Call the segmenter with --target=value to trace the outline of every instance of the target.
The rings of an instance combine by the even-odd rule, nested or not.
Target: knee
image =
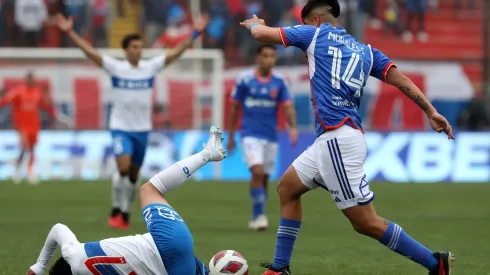
[[[130,171],[130,165],[128,164],[129,165],[124,164],[120,164],[119,166],[118,164],[118,170],[121,177],[125,177],[129,175]]]
[[[279,183],[277,187],[277,192],[282,203],[290,201],[298,200],[301,196],[303,193],[301,189],[300,191],[294,183],[295,182],[291,182],[290,180],[282,178]]]
[[[252,179],[254,182],[258,182],[262,183],[265,176],[265,173],[262,165],[257,165],[251,168],[252,178]]]
[[[265,175],[264,171],[262,170],[258,170],[260,171],[256,171],[252,172],[252,177],[254,180],[261,181],[264,179]]]

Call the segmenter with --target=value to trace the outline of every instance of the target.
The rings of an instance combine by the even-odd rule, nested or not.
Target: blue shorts
[[[425,11],[426,5],[426,0],[409,0],[411,1],[406,1],[406,9],[409,11],[407,12],[416,13],[421,13]]]
[[[149,132],[131,132],[116,130],[112,130],[111,133],[113,140],[113,152],[116,157],[124,155],[131,155],[131,163],[140,167],[143,163],[145,155],[148,142],[148,138]]]
[[[170,206],[163,204],[149,204],[142,211],[143,218],[148,230],[154,241],[169,275],[204,275],[209,274],[204,264],[195,257],[193,251],[193,239],[189,230],[180,215]]]

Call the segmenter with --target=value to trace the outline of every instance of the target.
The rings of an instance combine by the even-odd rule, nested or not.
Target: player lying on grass
[[[83,51],[86,56],[109,74],[111,78],[112,87],[115,93],[113,107],[110,116],[110,128],[113,140],[113,152],[116,158],[118,172],[113,175],[112,182],[112,207],[108,223],[110,227],[125,229],[129,228],[129,209],[134,200],[138,184],[140,168],[145,156],[148,140],[148,135],[152,128],[152,91],[155,78],[160,71],[178,59],[193,43],[207,27],[209,19],[206,15],[194,21],[194,32],[190,37],[177,46],[166,53],[148,60],[142,60],[143,42],[142,37],[138,34],[129,34],[124,37],[121,44],[126,56],[126,60],[119,60],[107,55],[102,55],[72,29],[73,25],[72,19],[67,19],[61,15],[57,15],[57,26],[68,35],[74,43]]]
[[[274,173],[278,147],[277,140],[277,124],[278,108],[282,103],[289,128],[289,134],[292,145],[297,143],[296,114],[285,78],[273,70],[277,60],[275,45],[265,44],[259,47],[257,51],[257,68],[245,71],[237,80],[232,95],[230,105],[229,136],[227,149],[230,153],[236,146],[233,136],[236,124],[238,120],[238,108],[241,107],[243,111],[240,133],[244,158],[252,175],[250,183],[250,194],[252,201],[252,218],[247,226],[252,230],[262,230],[268,228],[268,222],[265,212],[265,205],[267,198],[267,187],[270,175]]]
[[[299,232],[302,217],[301,198],[303,194],[318,187],[328,190],[338,207],[349,220],[356,231],[379,241],[393,251],[427,268],[430,274],[447,275],[452,267],[454,258],[450,252],[433,252],[412,238],[398,225],[378,216],[373,205],[374,194],[370,189],[364,170],[364,164],[367,151],[360,118],[358,111],[363,90],[370,75],[399,88],[402,92],[416,103],[426,114],[434,131],[446,133],[449,139],[453,139],[452,128],[446,119],[440,115],[416,85],[398,70],[392,61],[376,48],[358,42],[339,25],[337,17],[341,14],[338,0],[310,0],[303,9],[301,15],[305,25],[283,28],[266,27],[264,21],[255,16],[241,24],[250,30],[254,38],[262,42],[280,44],[298,47],[306,53],[308,59],[312,101],[316,122],[317,140],[297,158],[281,178],[278,188],[280,199],[281,215],[280,224],[277,234],[276,251],[272,265],[263,265],[270,269],[263,275],[290,275],[289,265],[295,240]]]
[[[210,130],[210,137],[202,151],[178,162],[156,175],[140,188],[140,200],[143,218],[149,233],[139,235],[108,239],[95,242],[80,243],[67,226],[60,224],[56,224],[49,233],[47,239],[36,263],[28,270],[27,275],[40,275],[44,273],[56,249],[61,248],[62,257],[58,259],[50,271],[50,275],[113,275],[117,274],[142,275],[192,275],[196,274],[203,275],[208,274],[207,267],[193,255],[193,237],[183,220],[167,201],[164,195],[168,192],[180,186],[195,172],[210,161],[222,161],[226,156],[222,143],[222,134],[214,125]]]
[[[27,178],[29,183],[33,184],[37,183],[37,176],[34,169],[35,153],[34,151],[41,128],[41,120],[40,113],[42,109],[51,116],[67,126],[70,126],[72,123],[70,119],[64,115],[56,112],[52,104],[47,100],[47,96],[44,88],[37,84],[32,72],[28,72],[25,78],[24,83],[9,90],[5,94],[0,100],[0,108],[9,105],[12,107],[12,123],[19,135],[20,142],[20,153],[16,163],[16,170],[12,180],[18,184],[22,178],[22,168],[25,155],[29,153],[29,158],[27,170]]]

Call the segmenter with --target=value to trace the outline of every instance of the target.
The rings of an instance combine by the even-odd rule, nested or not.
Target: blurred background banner
[[[458,183],[490,181],[490,133],[456,132],[456,141],[449,141],[441,134],[424,132],[394,132],[390,133],[368,132],[366,138],[368,151],[365,168],[368,179],[372,181],[406,182],[449,182]],[[104,131],[45,131],[41,133],[36,151],[36,169],[42,179],[81,179],[85,180],[108,179],[115,170],[115,163],[111,151],[112,141],[109,133]],[[169,132],[153,132],[150,137],[150,143],[142,170],[144,177],[150,177],[178,160],[200,151],[208,136],[207,131],[171,131]],[[238,143],[237,151],[230,153],[225,162],[208,164],[194,175],[195,180],[210,180],[214,179],[231,180],[248,180],[250,176],[242,157],[242,149]],[[301,133],[297,146],[291,149],[286,132],[282,132],[279,137],[280,152],[277,158],[277,166],[272,178],[277,180],[296,157],[315,140],[315,134],[308,132]],[[2,131],[0,135],[0,180],[8,179],[14,171],[14,162],[18,155],[18,145],[17,134],[13,131]]]
[[[8,89],[22,83],[26,71],[35,71],[37,79],[46,86],[56,106],[66,114],[75,118],[75,129],[98,129],[105,128],[108,122],[113,94],[111,90],[111,80],[107,75],[91,65],[69,64],[35,64],[30,60],[31,65],[19,64],[0,65],[0,85]],[[452,62],[414,62],[400,61],[396,64],[423,90],[440,113],[447,117],[451,124],[455,125],[475,94],[470,81],[460,63]],[[423,130],[427,128],[425,116],[419,107],[395,88],[373,79],[369,81],[364,94],[361,111],[365,128],[377,130]],[[172,107],[183,101],[204,102],[211,97],[222,97],[220,101],[224,116],[215,124],[226,125],[228,99],[239,74],[250,67],[239,67],[226,70],[218,78],[224,88],[224,93],[214,91],[210,82],[202,78],[201,72],[191,70],[183,74],[176,71],[165,71],[157,77],[154,92],[155,105]],[[305,130],[313,129],[314,120],[310,97],[308,71],[302,66],[279,66],[276,70],[284,75],[289,83],[298,115],[298,125]],[[197,115],[195,105],[189,104],[182,104],[170,113],[164,123],[170,127],[180,129],[203,128],[209,124],[198,125],[191,118]],[[211,122],[214,109],[206,112],[204,108],[212,108],[203,103],[200,121]],[[8,123],[8,115],[9,109],[0,109],[0,123]],[[286,122],[282,115],[279,122],[279,128],[285,128]],[[21,55],[23,50],[13,52]],[[201,78],[201,84],[195,81]]]

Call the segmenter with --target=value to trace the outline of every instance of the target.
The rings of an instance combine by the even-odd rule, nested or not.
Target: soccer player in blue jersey
[[[113,152],[116,158],[118,172],[113,175],[112,182],[112,209],[108,222],[110,227],[125,229],[129,228],[129,209],[134,199],[137,188],[140,168],[143,163],[147,146],[149,133],[152,129],[152,91],[155,78],[160,71],[175,61],[187,50],[206,28],[209,21],[207,16],[195,20],[194,25],[195,30],[190,37],[177,46],[166,53],[147,60],[142,60],[143,42],[142,37],[138,34],[129,34],[124,37],[121,44],[126,56],[126,60],[119,60],[107,55],[101,54],[73,30],[73,21],[58,14],[57,19],[58,27],[67,34],[70,38],[84,53],[88,58],[108,73],[111,78],[112,87],[115,94],[112,107],[109,126],[113,140]]]
[[[256,59],[257,67],[246,71],[240,75],[232,92],[228,142],[227,147],[229,151],[234,150],[236,145],[233,137],[238,117],[238,109],[241,105],[243,112],[243,117],[241,125],[241,139],[245,161],[251,172],[252,176],[250,183],[250,194],[252,201],[252,218],[248,225],[249,229],[257,231],[264,230],[268,227],[268,221],[265,212],[265,205],[267,198],[267,184],[270,176],[274,171],[278,147],[277,140],[277,118],[278,108],[282,103],[289,128],[289,136],[293,146],[297,141],[296,114],[286,81],[281,75],[273,71],[277,59],[275,45],[265,44],[258,47]]]
[[[269,269],[263,275],[290,275],[289,265],[294,243],[300,228],[302,216],[301,203],[301,195],[318,187],[328,190],[338,207],[349,220],[356,231],[375,239],[397,253],[429,269],[429,274],[448,275],[453,265],[454,256],[449,252],[433,252],[409,236],[400,226],[377,215],[372,202],[375,197],[369,186],[364,170],[364,164],[366,156],[366,145],[358,109],[368,77],[372,76],[397,87],[426,113],[430,124],[435,131],[445,133],[449,139],[454,139],[451,126],[445,118],[439,114],[420,90],[413,82],[399,71],[394,63],[380,51],[370,46],[358,42],[339,25],[337,19],[340,13],[340,7],[337,0],[310,0],[303,9],[301,15],[305,25],[283,28],[266,27],[264,21],[255,16],[241,23],[250,30],[254,38],[265,43],[274,43],[297,47],[306,53],[309,65],[309,75],[311,82],[311,95],[316,121],[317,139],[306,151],[297,158],[283,176],[278,186],[281,216],[278,232],[274,260],[271,265],[263,264]]]

